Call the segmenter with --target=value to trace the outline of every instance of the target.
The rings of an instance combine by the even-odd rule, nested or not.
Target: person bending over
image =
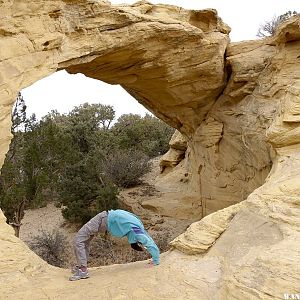
[[[160,261],[160,253],[159,249],[153,240],[146,231],[142,222],[136,215],[127,211],[118,209],[116,210],[103,211],[98,214],[89,221],[79,230],[74,239],[74,250],[77,261],[77,265],[73,270],[73,275],[68,279],[72,281],[89,278],[87,266],[90,246],[90,242],[95,234],[109,232],[112,236],[121,238],[126,236],[132,248],[137,251],[143,251],[143,247],[149,252],[152,257],[152,261],[148,264],[151,266],[159,265]]]

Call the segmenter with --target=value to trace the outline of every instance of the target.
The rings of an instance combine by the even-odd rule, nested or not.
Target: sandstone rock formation
[[[300,233],[300,189],[299,112],[300,90],[299,62],[300,44],[300,16],[296,16],[280,26],[274,37],[265,40],[230,43],[228,35],[230,30],[221,20],[214,10],[191,11],[172,6],[152,4],[142,1],[130,6],[111,6],[109,2],[93,0],[18,0],[1,0],[0,5],[0,166],[8,147],[10,137],[10,112],[18,91],[62,68],[72,73],[81,72],[87,76],[114,84],[120,84],[142,104],[185,136],[188,145],[184,161],[174,168],[186,176],[185,196],[200,206],[199,218],[207,216],[192,226],[184,234],[173,241],[174,250],[164,255],[160,267],[145,271],[142,263],[111,267],[92,271],[93,279],[78,283],[66,283],[67,272],[48,266],[28,250],[26,246],[13,236],[13,232],[1,214],[0,227],[0,293],[6,299],[78,299],[84,296],[90,299],[136,299],[282,299],[284,293],[300,293]],[[165,175],[177,180],[176,172]]]
[[[176,130],[171,139],[169,143],[170,148],[168,152],[163,156],[160,162],[160,165],[161,173],[165,172],[166,167],[167,168],[173,168],[176,166],[184,159],[187,148],[187,142],[186,137]]]

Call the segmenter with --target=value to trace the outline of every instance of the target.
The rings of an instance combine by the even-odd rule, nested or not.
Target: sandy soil
[[[64,219],[61,213],[61,209],[55,206],[51,202],[45,207],[37,209],[30,209],[25,211],[25,215],[22,221],[22,224],[20,232],[20,238],[24,241],[30,241],[34,236],[38,235],[42,231],[48,231],[59,230],[63,233],[67,235],[71,234],[74,230],[74,227],[67,226],[67,222]]]

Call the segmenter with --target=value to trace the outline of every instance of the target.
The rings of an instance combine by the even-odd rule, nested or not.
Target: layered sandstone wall
[[[248,124],[247,134],[251,137],[242,141],[250,154],[249,158],[257,156],[267,162],[269,156],[273,162],[271,170],[264,184],[250,194],[247,200],[214,213],[208,216],[199,222],[191,225],[187,232],[175,239],[172,243],[177,249],[187,253],[206,253],[206,257],[219,257],[223,262],[223,271],[219,289],[216,298],[225,299],[282,299],[285,294],[299,294],[300,286],[300,268],[296,262],[300,259],[300,195],[299,191],[300,175],[299,112],[300,79],[299,75],[300,65],[299,57],[300,43],[300,17],[298,16],[279,28],[275,37],[267,41],[268,45],[262,46],[268,51],[274,53],[259,76],[256,75],[255,83],[250,95],[239,101],[237,108],[244,107],[246,98],[249,105],[243,108],[242,113],[248,116],[241,124]],[[261,48],[262,43],[247,42],[229,46],[229,54],[234,53],[240,57],[246,52],[249,57],[249,44],[253,51]],[[260,140],[260,131],[264,132],[265,140]],[[232,148],[228,155],[235,153],[237,149]],[[244,69],[245,64],[240,64],[239,72]],[[246,160],[248,154],[240,154]],[[241,132],[242,128],[232,128]],[[258,58],[265,57],[262,52]],[[235,110],[238,115],[242,110]],[[253,101],[260,104],[253,105]],[[267,145],[265,139],[272,147]],[[256,60],[252,56],[252,62]],[[261,46],[252,47],[256,44]]]

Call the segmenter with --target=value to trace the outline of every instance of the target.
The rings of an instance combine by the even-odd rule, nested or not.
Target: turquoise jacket
[[[160,261],[159,254],[160,256],[160,251],[155,243],[144,228],[143,224],[139,218],[135,215],[129,212],[122,210],[110,210],[108,213],[107,224],[107,228],[111,235],[118,237],[122,237],[126,236],[130,244],[138,242],[142,244],[152,256],[153,262],[156,265],[158,265]]]

